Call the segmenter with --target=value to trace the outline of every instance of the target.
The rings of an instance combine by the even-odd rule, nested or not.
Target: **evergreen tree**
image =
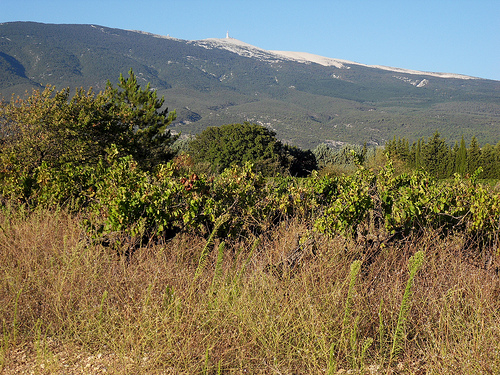
[[[393,140],[387,142],[384,151],[388,154],[390,158],[399,160],[405,163],[411,163],[412,159],[413,159],[409,145],[409,141],[404,138],[398,138],[394,137]]]
[[[423,146],[422,151],[422,158],[424,169],[430,173],[433,176],[437,178],[446,178],[451,174],[449,168],[449,152],[448,147],[445,142],[440,136],[437,131],[429,141],[429,142]]]
[[[481,150],[475,136],[473,136],[471,140],[470,146],[467,153],[467,171],[471,176],[481,165]]]
[[[399,138],[397,142],[397,146],[396,153],[401,161],[408,162],[410,161],[410,154],[409,141],[404,138]]]
[[[468,169],[467,164],[467,151],[466,146],[463,135],[460,143],[460,147],[459,147],[456,155],[455,168],[455,172],[456,172],[464,176]]]
[[[417,160],[416,161],[417,155],[417,144],[418,143],[414,142],[413,143],[410,150],[410,159],[408,163],[412,168],[416,168]]]
[[[455,142],[454,146],[450,149],[451,153],[450,158],[452,172],[457,173],[457,164],[458,158],[459,146],[458,142]]]
[[[220,171],[234,164],[242,164],[246,162],[253,162],[256,169],[267,175],[272,175],[279,172],[288,172],[293,175],[304,176],[316,168],[316,159],[311,151],[304,151],[295,147],[285,146],[276,138],[274,132],[262,126],[246,122],[242,124],[233,124],[207,128],[192,141],[189,146],[189,153],[196,162],[209,162],[215,171]]]
[[[118,88],[114,88],[108,80],[107,88],[112,99],[110,104],[117,115],[113,120],[118,127],[117,131],[125,132],[129,141],[128,150],[138,162],[149,168],[159,163],[164,162],[171,158],[173,153],[169,148],[178,137],[172,137],[170,132],[167,128],[176,118],[175,111],[169,113],[168,108],[164,108],[164,97],[158,99],[156,90],[150,90],[150,83],[142,90],[135,75],[131,69],[127,80],[120,73]]]
[[[423,166],[422,159],[422,144],[423,140],[421,139],[419,139],[417,143],[415,157],[415,166],[417,169],[422,167]]]
[[[481,165],[483,168],[483,172],[481,175],[482,178],[495,179],[500,178],[499,169],[499,161],[494,147],[490,144],[486,144],[481,150]]]

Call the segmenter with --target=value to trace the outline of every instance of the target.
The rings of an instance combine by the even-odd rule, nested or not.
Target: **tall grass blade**
[[[195,273],[193,280],[193,284],[198,278],[201,274],[205,266],[206,262],[206,258],[209,252],[210,247],[221,225],[225,223],[229,218],[229,214],[225,214],[218,218],[210,235],[200,255],[198,266]]]
[[[402,300],[395,331],[393,337],[390,355],[390,363],[398,355],[402,349],[401,344],[404,334],[408,312],[411,306],[411,302],[413,282],[415,276],[422,266],[425,258],[425,254],[423,251],[419,251],[410,258],[408,266],[409,268],[409,277]]]
[[[18,316],[18,308],[20,296],[22,292],[22,287],[18,292],[16,296],[14,307],[14,314],[12,328],[13,326],[13,341],[15,344],[17,340],[18,328],[18,324],[17,320]]]
[[[219,245],[217,258],[215,267],[214,276],[212,280],[212,282],[210,290],[210,294],[214,295],[213,294],[218,285],[222,272],[222,265],[225,246],[225,242],[221,242]]]
[[[351,348],[355,343],[357,335],[357,323],[350,332],[350,339],[347,339],[349,322],[352,320],[352,301],[355,288],[356,278],[360,271],[362,262],[360,260],[356,260],[350,265],[349,287],[344,309],[344,314],[342,324],[342,328],[336,362],[333,358],[333,354],[335,347],[333,342],[330,348],[330,356],[328,364],[328,374],[334,374],[337,370],[337,365],[340,359],[341,352],[347,354],[350,341]]]

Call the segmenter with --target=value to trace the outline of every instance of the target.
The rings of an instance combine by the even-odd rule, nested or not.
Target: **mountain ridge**
[[[379,67],[298,52],[268,51],[233,38],[211,38],[191,41],[134,30],[125,30],[96,25],[67,25],[16,22],[0,24],[0,93],[7,98],[13,93],[22,95],[25,91],[51,84],[57,87],[92,87],[96,90],[104,89],[108,80],[115,83],[120,73],[125,75],[132,68],[142,84],[148,83],[163,96],[170,109],[177,111],[178,118],[172,127],[173,131],[194,135],[209,126],[248,121],[258,123],[274,130],[282,141],[310,149],[320,143],[338,144],[353,143],[383,144],[390,139],[401,136],[411,141],[430,136],[437,130],[450,142],[476,135],[481,143],[500,141],[500,81],[443,73],[422,72],[397,68]]]
[[[434,72],[423,71],[401,68],[379,65],[369,65],[343,59],[333,58],[306,52],[289,51],[267,50],[255,46],[231,37],[227,37],[225,38],[209,38],[200,40],[188,41],[193,43],[202,42],[214,42],[219,44],[223,49],[225,44],[239,46],[249,49],[259,50],[273,55],[277,58],[283,58],[303,63],[316,63],[325,66],[334,66],[341,69],[344,68],[349,69],[349,65],[356,65],[370,68],[387,70],[389,71],[414,75],[425,75],[442,78],[471,79],[482,79],[480,78],[456,73]],[[244,56],[248,56],[248,54],[241,54],[238,50],[226,49]]]

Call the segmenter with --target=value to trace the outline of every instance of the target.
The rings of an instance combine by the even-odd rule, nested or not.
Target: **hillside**
[[[120,73],[127,73],[130,67],[145,83],[149,82],[165,99],[169,109],[177,111],[178,118],[172,129],[183,134],[197,133],[208,126],[247,121],[259,123],[274,129],[282,140],[308,149],[324,142],[334,144],[341,142],[381,144],[397,135],[412,140],[430,136],[437,130],[450,142],[458,141],[463,134],[469,140],[474,134],[481,144],[500,142],[500,82],[446,73],[419,72],[387,67],[373,66],[297,52],[267,51],[232,38],[188,41],[136,31],[114,29],[93,25],[62,25],[16,22],[0,24],[0,93],[8,100],[12,93],[23,94],[26,90],[52,84],[58,87],[92,87],[96,90],[104,89],[107,81],[116,82]]]

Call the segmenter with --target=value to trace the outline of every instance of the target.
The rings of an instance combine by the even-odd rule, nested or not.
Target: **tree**
[[[408,140],[404,138],[398,138],[397,141],[395,135],[393,140],[387,142],[385,146],[385,151],[392,159],[396,159],[405,163],[411,164],[414,160],[414,153],[412,154],[410,149]]]
[[[433,137],[429,140],[427,144],[423,145],[421,152],[421,155],[424,168],[427,171],[433,176],[437,178],[444,178],[450,176],[449,161],[449,152],[448,147],[445,142],[440,136],[438,132],[436,132]]]
[[[169,146],[175,139],[166,128],[175,118],[175,112],[169,113],[167,109],[161,110],[165,100],[158,99],[155,91],[151,91],[148,84],[143,91],[137,83],[136,77],[131,69],[127,80],[121,75],[116,90],[109,82],[106,89],[96,94],[91,90],[85,91],[80,87],[70,99],[69,87],[56,92],[54,87],[49,86],[42,91],[36,89],[28,99],[19,98],[8,103],[0,103],[0,128],[2,129],[0,145],[0,157],[3,165],[15,165],[29,174],[43,163],[56,168],[67,163],[88,164],[95,164],[111,144],[115,144],[119,152],[125,155],[131,154],[143,167],[150,168],[161,161],[167,161],[170,156]]]
[[[57,92],[51,85],[43,90],[36,90],[28,97],[0,103],[0,196],[17,197],[20,201],[34,203],[52,201],[64,202],[76,199],[92,185],[91,177],[94,171],[102,169],[108,150],[114,157],[131,156],[136,160],[131,165],[149,169],[171,157],[169,146],[175,140],[165,128],[175,119],[175,112],[169,114],[166,109],[162,110],[163,99],[158,99],[155,92],[150,90],[148,85],[144,91],[140,88],[132,71],[128,79],[121,77],[117,90],[108,83],[105,90],[96,94],[90,89],[86,91],[80,87],[71,98],[68,87]]]
[[[286,161],[284,166],[292,176],[301,177],[305,177],[313,171],[318,169],[318,164],[316,158],[314,154],[311,150],[303,150],[297,147],[288,145],[284,145],[283,148],[284,154]]]
[[[283,145],[276,137],[275,132],[256,124],[245,122],[241,124],[231,124],[218,127],[209,127],[201,133],[190,143],[188,152],[195,162],[209,162],[214,170],[219,172],[234,164],[241,165],[247,162],[253,163],[256,170],[260,171],[265,175],[270,175],[287,172],[296,176],[305,176],[316,168],[316,159],[311,151],[304,151],[292,146]]]
[[[455,164],[455,171],[460,174],[464,176],[467,171],[467,151],[463,135],[461,139],[460,146],[456,154],[455,155],[456,159]]]
[[[8,103],[2,103],[0,107],[2,135],[2,146],[0,152],[3,164],[12,168],[14,164],[30,173],[44,162],[55,167],[69,162],[82,161],[88,162],[96,158],[100,144],[105,142],[104,138],[107,133],[99,119],[102,117],[100,108],[105,102],[102,95],[95,96],[90,89],[87,93],[83,89],[77,90],[73,98],[69,101],[69,88],[56,92],[54,87],[49,86],[42,91],[37,90],[27,99],[18,98]],[[102,137],[97,136],[102,131]]]
[[[114,111],[110,112],[115,116],[110,121],[117,127],[116,132],[125,132],[129,143],[120,145],[127,151],[134,156],[134,159],[149,169],[159,163],[164,162],[171,158],[173,154],[169,148],[178,137],[173,137],[167,128],[176,118],[175,111],[169,113],[168,108],[162,109],[164,102],[164,97],[158,99],[156,90],[150,90],[150,82],[143,90],[137,82],[137,78],[131,69],[127,80],[120,73],[118,88],[114,89],[109,80],[107,87],[110,99],[109,105]]]
[[[415,156],[415,168],[421,168],[422,164],[422,139],[419,139],[416,145]]]
[[[246,122],[242,124],[231,124],[218,127],[210,127],[206,129],[201,133],[190,143],[189,152],[193,159],[197,162],[209,162],[216,171],[220,171],[234,164],[242,164],[246,162],[251,162],[255,164],[257,168],[269,174],[279,171],[282,163],[280,151],[282,147],[281,143],[276,139],[274,132],[264,127]]]
[[[479,146],[479,144],[475,136],[473,136],[468,150],[467,151],[467,171],[471,176],[481,165],[481,150]]]
[[[499,172],[500,170],[498,157],[495,152],[495,148],[489,144],[485,144],[481,150],[481,164],[483,168],[483,172],[480,177],[484,178],[495,179],[500,177]]]

